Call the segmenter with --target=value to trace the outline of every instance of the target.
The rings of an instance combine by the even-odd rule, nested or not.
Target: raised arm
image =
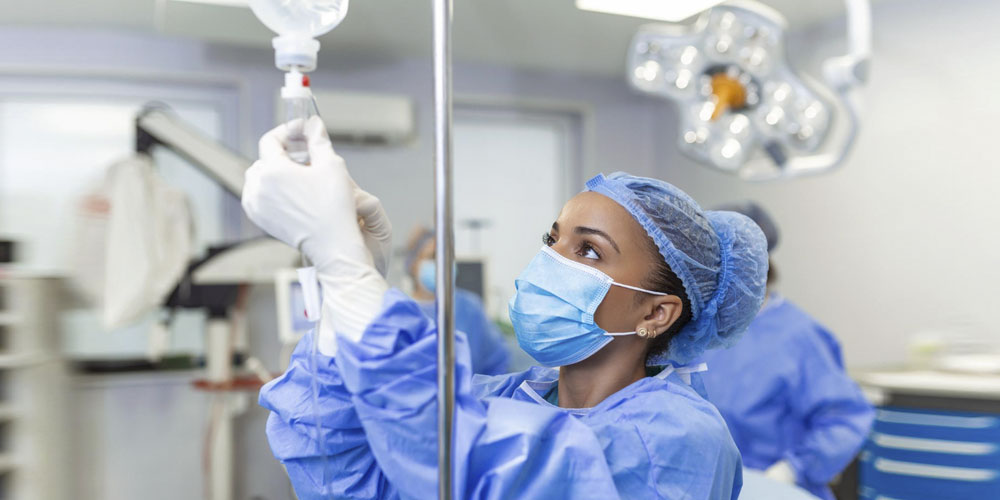
[[[259,404],[272,412],[268,419],[266,432],[274,455],[284,465],[298,497],[302,500],[340,498],[363,499],[385,499],[398,497],[394,487],[387,481],[372,453],[349,392],[344,385],[334,359],[313,351],[313,334],[309,333],[299,344],[293,354],[286,373],[262,387]]]

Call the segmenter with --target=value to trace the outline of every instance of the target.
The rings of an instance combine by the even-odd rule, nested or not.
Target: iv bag
[[[250,6],[255,15],[270,29],[280,35],[285,36],[291,35],[307,38],[313,38],[325,34],[337,26],[345,18],[349,4],[349,0],[250,0]]]
[[[250,5],[255,15],[269,28],[279,35],[272,41],[275,49],[275,63],[278,68],[287,71],[295,69],[305,72],[315,70],[320,43],[314,38],[330,31],[343,20],[348,10],[349,0],[250,0]]]

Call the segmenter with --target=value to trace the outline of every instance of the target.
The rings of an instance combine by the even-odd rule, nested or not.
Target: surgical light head
[[[796,73],[787,63],[784,50],[786,22],[776,11],[756,2],[727,2],[706,11],[689,25],[649,25],[642,27],[633,39],[628,55],[629,81],[639,91],[673,100],[678,104],[680,149],[697,160],[721,170],[756,180],[793,176],[824,171],[842,162],[854,138],[857,118],[846,93],[861,82],[869,51],[867,41],[851,45],[856,57],[838,59],[838,71],[829,71],[828,82],[834,91]],[[867,19],[867,0],[847,2],[864,11],[861,19]],[[852,34],[870,30],[854,22]]]

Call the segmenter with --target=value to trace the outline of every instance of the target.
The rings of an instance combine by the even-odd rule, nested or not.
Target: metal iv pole
[[[436,197],[435,220],[437,309],[436,313],[438,342],[437,366],[438,386],[438,499],[443,500],[452,500],[454,390],[455,386],[454,323],[453,307],[454,303],[453,284],[454,243],[452,201],[452,80],[451,54],[452,0],[433,0],[433,59],[435,132],[434,136],[435,192]]]

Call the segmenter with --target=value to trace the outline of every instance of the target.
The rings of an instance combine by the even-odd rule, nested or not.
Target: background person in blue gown
[[[862,445],[871,427],[875,412],[856,385],[845,372],[839,344],[834,336],[805,312],[771,288],[776,276],[774,265],[769,267],[767,299],[743,338],[731,348],[707,352],[705,358],[709,368],[702,378],[710,401],[716,405],[723,416],[748,468],[764,470],[769,477],[799,485],[822,498],[833,499],[828,483],[850,463]],[[767,212],[755,203],[748,202],[719,207],[745,214],[756,222],[767,237],[769,252],[774,249],[779,239],[778,228]]]
[[[491,375],[507,373],[511,355],[505,342],[503,335],[486,313],[481,298],[474,293],[456,286],[454,290],[455,310],[455,328],[465,333],[469,344],[472,372],[478,374]],[[435,286],[436,270],[434,233],[427,228],[418,228],[408,244],[404,266],[413,284],[412,296],[418,303],[423,311],[432,319],[436,317]]]

